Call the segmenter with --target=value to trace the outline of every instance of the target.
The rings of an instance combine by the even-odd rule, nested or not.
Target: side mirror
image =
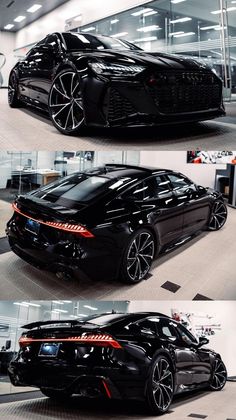
[[[199,342],[198,347],[201,347],[208,344],[209,343],[209,339],[205,337],[199,337]]]
[[[200,185],[197,185],[197,188],[199,192],[203,192],[202,193],[207,191],[208,190],[204,187]]]

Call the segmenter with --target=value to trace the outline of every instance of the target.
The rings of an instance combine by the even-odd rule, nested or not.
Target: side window
[[[158,325],[161,319],[154,317],[150,318],[147,318],[139,322],[138,324],[140,328],[140,332],[151,335],[155,335],[155,337],[158,333]]]
[[[46,45],[50,45],[54,47],[56,51],[59,48],[58,39],[56,35],[54,34],[50,35],[46,38],[45,46]]]
[[[127,191],[122,194],[121,197],[125,200],[127,199],[138,200],[140,201],[144,199],[144,192],[146,189],[147,188],[144,182],[142,182],[131,188]]]
[[[169,173],[168,178],[170,181],[172,187],[174,191],[181,189],[189,187],[192,183],[189,179],[180,174],[170,174]]]
[[[197,344],[198,342],[198,340],[184,327],[180,324],[179,324],[177,328],[180,335],[183,341],[189,345],[193,344]]]
[[[167,196],[167,195],[171,194],[171,191],[169,187],[170,182],[169,181],[164,175],[160,175],[152,177],[151,178],[144,182],[146,187],[144,191],[144,200],[159,199],[160,199]]]
[[[161,338],[177,339],[178,337],[177,328],[177,324],[167,319],[162,318],[160,323],[158,327],[158,332]]]

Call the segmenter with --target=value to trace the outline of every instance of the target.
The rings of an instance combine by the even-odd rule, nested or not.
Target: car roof
[[[126,176],[132,177],[145,178],[152,175],[159,175],[167,173],[172,173],[173,171],[166,169],[149,167],[147,166],[143,166],[123,164],[111,164],[109,163],[102,166],[85,171],[89,175],[105,175],[109,178],[118,178]]]

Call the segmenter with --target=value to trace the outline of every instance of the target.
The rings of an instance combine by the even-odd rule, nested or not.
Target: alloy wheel
[[[83,106],[81,88],[79,78],[75,72],[71,71],[66,71],[58,75],[53,82],[50,93],[49,98],[49,107],[50,113],[54,123],[59,129],[67,132],[71,132],[75,131],[83,124],[84,120],[84,110]]]
[[[211,388],[215,390],[219,390],[222,389],[226,382],[227,378],[227,372],[224,364],[221,360],[217,359],[216,359],[214,367],[211,385]]]
[[[16,92],[17,86],[17,82],[15,73],[12,73],[9,80],[8,89],[8,101],[9,105],[12,105],[14,103]]]
[[[209,229],[212,230],[218,230],[222,228],[226,221],[227,217],[227,209],[225,204],[223,203],[225,202],[217,201],[214,205],[212,212],[211,217],[209,224]]]
[[[147,232],[142,232],[136,236],[132,242],[128,250],[127,257],[127,272],[130,279],[135,282],[143,279],[146,275],[150,269],[154,256],[155,246],[153,238],[151,234]]]
[[[164,358],[159,358],[153,371],[152,378],[152,386],[153,396],[156,404],[159,410],[163,412],[167,410],[171,403],[173,396],[173,374],[168,361]]]

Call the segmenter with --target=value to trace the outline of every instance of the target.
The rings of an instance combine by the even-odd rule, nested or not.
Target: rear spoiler
[[[41,321],[35,322],[28,324],[25,325],[20,328],[28,329],[32,329],[36,328],[40,329],[41,326],[49,325],[62,324],[70,324],[71,328],[75,325],[79,324],[81,322],[78,320],[50,320],[46,321]]]

